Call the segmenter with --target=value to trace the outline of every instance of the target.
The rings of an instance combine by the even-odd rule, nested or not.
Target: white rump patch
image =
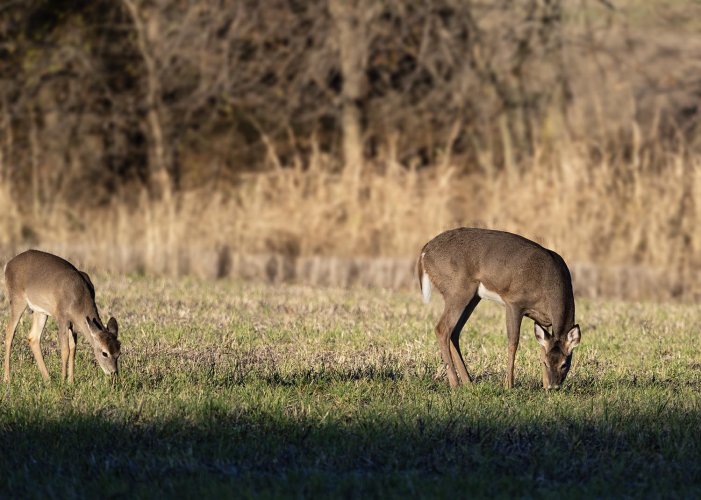
[[[27,303],[30,309],[35,312],[41,313],[46,315],[51,316],[51,314],[42,308],[36,305],[29,301],[28,297],[27,299]]]
[[[477,294],[483,299],[491,300],[500,304],[504,305],[505,303],[501,296],[497,293],[487,289],[481,282],[478,287]]]

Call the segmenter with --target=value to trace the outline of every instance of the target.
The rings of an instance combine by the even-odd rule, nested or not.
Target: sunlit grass
[[[12,385],[2,386],[0,406],[0,491],[4,496],[29,497],[200,495],[351,496],[493,494],[541,495],[573,493],[578,496],[698,494],[701,472],[700,404],[701,362],[697,352],[701,313],[693,306],[578,301],[578,318],[584,338],[564,390],[549,394],[541,389],[537,348],[530,321],[524,321],[514,391],[502,388],[506,354],[505,320],[499,305],[481,303],[462,335],[463,353],[477,384],[450,391],[441,369],[433,327],[443,305],[438,297],[426,308],[417,293],[259,286],[242,283],[95,277],[100,310],[120,319],[123,359],[120,381],[113,386],[94,364],[84,339],[79,342],[75,386],[43,383],[24,339],[28,322],[15,338]],[[43,342],[49,372],[56,379],[60,371],[55,325],[50,322]]]

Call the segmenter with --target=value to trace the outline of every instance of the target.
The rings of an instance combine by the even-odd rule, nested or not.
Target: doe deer
[[[53,316],[57,320],[62,364],[62,380],[74,381],[75,351],[78,331],[83,332],[92,347],[99,366],[107,374],[118,375],[118,359],[120,355],[120,346],[117,321],[111,316],[106,327],[102,324],[96,307],[94,286],[86,273],[78,270],[69,262],[55,255],[35,250],[29,250],[14,257],[5,266],[5,282],[10,305],[10,318],[7,326],[5,342],[4,381],[10,382],[10,354],[13,338],[20,319],[27,307],[33,312],[32,325],[29,334],[29,344],[44,380],[49,380],[49,375],[41,353],[40,340],[48,316]]]
[[[462,328],[482,298],[495,301],[505,306],[508,343],[508,360],[505,385],[512,389],[514,381],[514,363],[519,341],[521,321],[525,315],[535,321],[535,337],[541,346],[542,380],[545,389],[557,389],[562,385],[571,365],[573,349],[580,343],[581,335],[579,326],[575,324],[575,306],[570,273],[563,259],[557,253],[521,236],[506,232],[474,228],[458,228],[441,233],[424,246],[417,262],[417,271],[425,304],[430,301],[432,284],[443,295],[445,308],[436,329],[442,359],[447,369],[448,378],[451,388],[472,381],[460,351],[459,338]],[[546,327],[552,327],[552,333],[547,332]]]

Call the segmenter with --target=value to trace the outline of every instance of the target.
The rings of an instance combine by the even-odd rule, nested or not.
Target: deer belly
[[[494,301],[503,305],[505,304],[503,299],[499,294],[488,289],[481,283],[480,283],[478,287],[477,293],[480,298],[489,300]]]

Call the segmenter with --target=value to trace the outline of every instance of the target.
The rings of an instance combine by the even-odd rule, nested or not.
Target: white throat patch
[[[478,296],[484,299],[490,300],[498,303],[503,305],[505,304],[501,296],[497,293],[487,289],[484,285],[480,282],[477,292]]]
[[[30,309],[35,312],[41,313],[50,316],[52,315],[49,312],[38,306],[29,301],[28,297],[27,299],[27,303]]]

